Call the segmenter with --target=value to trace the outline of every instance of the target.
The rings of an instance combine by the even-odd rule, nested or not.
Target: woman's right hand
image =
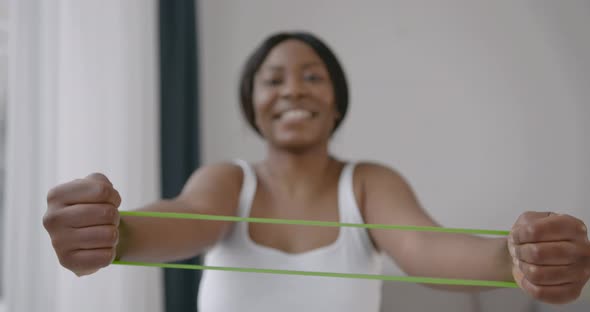
[[[121,202],[120,196],[107,177],[97,172],[84,178],[56,186],[48,192],[47,199],[48,208],[43,218],[43,224],[50,236],[53,247],[62,266],[70,270],[79,276],[91,274],[108,265],[114,260],[119,236],[118,226],[120,220],[118,209]]]

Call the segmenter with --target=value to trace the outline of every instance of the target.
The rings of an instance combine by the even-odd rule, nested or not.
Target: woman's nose
[[[301,80],[296,78],[289,78],[283,86],[281,94],[283,97],[290,98],[299,98],[305,95],[306,93],[306,88]]]

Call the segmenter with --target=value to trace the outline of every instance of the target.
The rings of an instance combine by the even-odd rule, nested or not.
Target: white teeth
[[[293,109],[282,113],[281,118],[282,120],[293,121],[301,120],[312,117],[312,113],[306,110],[298,109]]]

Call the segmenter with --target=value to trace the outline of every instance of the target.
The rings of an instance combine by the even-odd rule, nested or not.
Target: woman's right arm
[[[153,262],[163,262],[177,260],[197,255],[217,242],[227,231],[232,223],[219,221],[169,219],[136,217],[120,217],[117,210],[121,201],[119,194],[106,177],[101,174],[93,174],[88,177],[60,185],[50,190],[47,197],[48,207],[43,223],[51,238],[53,246],[62,265],[80,276],[90,274],[110,264],[115,257],[121,260]],[[228,215],[235,215],[237,210],[242,181],[242,170],[233,164],[219,164],[203,167],[193,174],[178,197],[168,200],[162,200],[138,209],[142,211],[152,211]]]

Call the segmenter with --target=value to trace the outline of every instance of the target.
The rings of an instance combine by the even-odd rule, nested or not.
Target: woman
[[[62,265],[80,276],[93,273],[117,258],[121,260],[159,262],[176,260],[207,252],[206,265],[353,273],[380,274],[379,252],[387,253],[408,275],[485,280],[515,280],[523,290],[538,299],[551,303],[565,303],[576,299],[590,276],[590,245],[584,223],[572,216],[531,212],[523,214],[515,223],[510,238],[484,238],[466,235],[402,231],[373,230],[209,221],[119,217],[117,209],[122,199],[107,178],[98,174],[57,186],[48,193],[48,207],[44,223]],[[224,163],[203,167],[194,173],[176,199],[158,201],[139,210],[347,222],[354,223],[381,223],[438,226],[420,206],[411,189],[401,176],[390,168],[372,163],[348,163],[331,155],[328,148],[330,138],[346,116],[348,101],[347,81],[337,59],[327,46],[309,33],[280,33],[265,40],[248,60],[242,75],[240,90],[242,108],[249,123],[267,141],[267,153],[264,160],[252,165],[244,162]],[[375,281],[233,273],[206,271],[202,283],[199,301],[200,311],[217,312],[247,310],[266,311],[379,311],[380,283]],[[477,289],[438,286],[438,288],[472,291]]]

